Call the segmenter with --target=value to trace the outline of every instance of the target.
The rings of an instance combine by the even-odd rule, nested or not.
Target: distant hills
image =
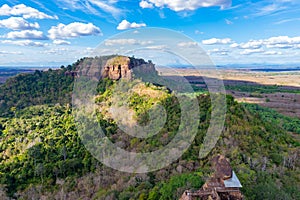
[[[6,67],[0,67],[0,84],[6,83],[5,82],[6,80],[11,77],[21,73],[30,73],[34,72],[34,70],[22,68]]]
[[[286,64],[279,65],[265,64],[229,64],[227,65],[217,65],[217,68],[226,69],[241,69],[257,71],[271,70],[275,70],[279,72],[290,71],[300,71],[300,64],[290,64],[292,65]]]

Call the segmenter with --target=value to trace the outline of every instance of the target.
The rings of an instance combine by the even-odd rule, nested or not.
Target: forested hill
[[[71,200],[75,199],[162,200],[169,200],[178,199],[186,189],[199,189],[211,173],[209,160],[218,154],[222,154],[228,158],[243,186],[242,191],[246,198],[252,200],[280,199],[289,200],[300,200],[299,157],[299,142],[290,133],[299,130],[281,125],[282,124],[269,119],[277,117],[266,109],[262,115],[255,112],[258,108],[250,106],[246,107],[236,102],[232,96],[227,96],[227,113],[223,131],[215,147],[206,158],[199,160],[199,151],[203,143],[206,132],[209,126],[212,108],[210,97],[208,93],[202,93],[197,96],[200,110],[199,116],[200,120],[196,137],[189,149],[176,161],[169,166],[150,173],[142,174],[135,174],[125,173],[110,169],[91,156],[84,146],[76,129],[72,108],[69,104],[73,85],[74,77],[67,75],[83,63],[93,63],[93,59],[88,58],[58,70],[37,71],[33,74],[19,75],[7,81],[1,88],[1,111],[3,115],[0,119],[0,199],[62,199]],[[130,93],[122,94],[118,97],[126,100],[133,114],[133,119],[142,125],[148,122],[148,114],[153,104],[158,103],[165,108],[167,115],[166,123],[157,134],[152,137],[144,139],[132,137],[125,133],[117,126],[115,121],[106,112],[110,105],[120,104],[113,95],[118,81],[107,78],[101,80],[98,85],[98,93],[96,97],[98,122],[108,138],[122,149],[135,152],[149,152],[163,147],[173,139],[179,127],[181,115],[180,106],[174,94],[165,88],[135,79],[136,85]]]
[[[15,110],[19,110],[32,105],[57,104],[64,105],[71,102],[71,96],[73,88],[74,76],[76,76],[76,70],[83,69],[83,71],[89,70],[92,67],[99,69],[108,61],[113,58],[122,58],[122,56],[110,55],[111,56],[89,57],[81,58],[71,65],[66,66],[61,66],[61,68],[53,70],[51,69],[43,71],[37,70],[33,73],[27,74],[23,73],[9,79],[5,83],[0,86],[0,117],[5,116],[12,115]],[[133,62],[145,62],[143,59],[127,58]]]
[[[66,67],[63,66],[59,69],[53,70],[51,69],[44,71],[37,70],[33,73],[29,74],[20,74],[7,80],[5,84],[0,85],[0,116],[6,116],[10,114],[15,110],[19,110],[28,106],[36,105],[51,104],[65,104],[71,102],[71,94],[73,87],[73,83],[74,77],[71,75],[67,75],[67,72],[75,69],[80,61]]]
[[[199,189],[210,173],[209,160],[220,152],[229,159],[243,186],[242,191],[246,198],[252,200],[281,199],[288,200],[299,199],[299,144],[284,130],[279,126],[264,121],[258,116],[253,115],[231,97],[227,97],[227,116],[224,130],[216,146],[206,159],[199,160],[198,156],[209,122],[211,106],[209,95],[200,95],[198,99],[200,108],[200,121],[198,133],[192,145],[179,160],[167,167],[148,174],[132,174],[119,172],[106,167],[92,157],[82,144],[76,129],[70,106],[31,106],[15,112],[13,117],[0,119],[0,195],[13,197],[15,199],[102,199],[114,199],[129,200],[133,199],[150,200],[169,200],[178,199],[185,189]],[[181,118],[176,99],[157,87],[144,85],[150,90],[161,91],[167,94],[160,100],[171,118],[155,137],[146,140],[130,137],[122,132],[113,122],[100,115],[99,122],[106,134],[113,142],[130,151],[143,152],[162,147],[172,139],[178,127],[177,121]],[[158,99],[153,97],[144,102],[147,96],[135,94],[128,98],[139,119],[143,121],[143,112],[152,102]],[[112,86],[110,81],[99,96],[98,100],[104,103],[111,101],[110,95]]]

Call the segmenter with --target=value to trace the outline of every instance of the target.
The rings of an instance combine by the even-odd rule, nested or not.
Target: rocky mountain
[[[140,71],[139,72],[144,74],[151,73],[157,73],[154,64],[150,61],[146,62],[142,59],[136,59],[132,57],[118,56],[115,57],[110,59],[109,59],[106,63],[102,70],[102,77],[104,78],[108,78],[114,80],[118,80],[121,78],[130,79],[134,76],[134,72]]]
[[[131,57],[112,55],[113,56],[91,57],[83,58],[72,64],[73,65],[63,66],[59,69],[53,70],[51,69],[43,71],[37,70],[33,73],[29,74],[20,74],[7,80],[5,84],[0,85],[0,116],[4,116],[12,114],[11,109],[21,109],[33,105],[38,105],[49,104],[53,105],[58,103],[63,105],[67,103],[71,104],[71,98],[74,80],[76,77],[81,75],[93,77],[100,79],[108,78],[112,80],[118,80],[121,78],[132,78],[134,73],[136,77],[142,77],[145,75],[157,75],[154,65],[151,61],[146,62],[142,59],[138,59]]]

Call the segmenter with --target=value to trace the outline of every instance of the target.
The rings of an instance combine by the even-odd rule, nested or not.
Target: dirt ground
[[[212,78],[222,78],[223,80],[242,81],[252,82],[264,85],[274,85],[291,86],[300,87],[300,71],[290,72],[258,72],[247,70],[236,70],[218,69],[214,71],[210,70],[205,70],[183,69],[178,69],[171,71],[165,68],[158,68],[159,73],[162,75],[176,75],[176,73],[181,76],[204,76]]]
[[[201,77],[203,76],[211,78],[223,79],[225,87],[226,86],[253,85],[271,85],[288,86],[285,88],[290,88],[294,90],[300,90],[300,71],[294,72],[257,72],[246,70],[219,70],[215,71],[209,70],[199,70],[201,71],[190,69],[176,69],[176,72],[163,68],[158,69],[160,75],[167,76],[172,76],[176,75],[188,77],[189,80],[201,82]],[[256,103],[257,104],[274,109],[281,113],[289,116],[296,117],[300,118],[300,94],[288,93],[281,93],[261,94],[259,97],[251,95],[251,93],[231,90],[227,90],[226,92],[234,96],[238,102]]]

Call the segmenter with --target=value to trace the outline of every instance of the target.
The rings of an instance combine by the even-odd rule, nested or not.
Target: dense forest
[[[293,135],[299,134],[299,120],[283,116],[272,110],[252,105],[245,105],[237,103],[232,96],[226,96],[227,112],[224,129],[216,146],[207,157],[200,160],[198,156],[207,129],[209,125],[212,107],[209,94],[201,91],[197,97],[200,109],[200,120],[198,132],[193,143],[180,159],[165,168],[144,174],[131,174],[110,169],[91,156],[84,146],[77,132],[70,102],[74,77],[66,75],[66,71],[73,71],[84,59],[72,65],[57,70],[37,71],[33,74],[19,75],[10,79],[4,84],[0,86],[0,107],[2,115],[0,119],[0,196],[4,199],[119,199],[124,200],[135,199],[164,200],[178,199],[185,189],[199,189],[211,173],[209,159],[218,154],[222,154],[228,158],[243,186],[242,191],[246,198],[251,200],[280,199],[285,200],[300,199],[299,154],[299,143]],[[150,139],[140,139],[129,136],[122,131],[105,111],[106,106],[111,104],[113,100],[111,95],[116,82],[108,79],[102,79],[98,85],[98,94],[96,100],[99,106],[98,115],[98,122],[105,131],[107,137],[124,149],[132,151],[149,151],[160,147],[168,143],[176,133],[180,116],[180,109],[176,97],[168,90],[159,86],[137,81],[143,90],[152,91],[152,95],[134,92],[126,97],[130,107],[134,112],[138,123],[142,124],[148,122],[147,113],[153,103],[159,103],[165,107],[169,118],[161,131]]]
[[[16,109],[21,109],[32,105],[55,104],[57,103],[64,104],[71,102],[71,94],[73,87],[74,76],[65,76],[66,72],[71,71],[76,68],[76,63],[72,66],[70,65],[66,67],[62,66],[60,70],[54,70],[50,69],[46,71],[37,70],[33,73],[27,74],[20,74],[14,77],[7,80],[5,84],[0,85],[0,115],[3,116],[9,115],[13,111]]]

